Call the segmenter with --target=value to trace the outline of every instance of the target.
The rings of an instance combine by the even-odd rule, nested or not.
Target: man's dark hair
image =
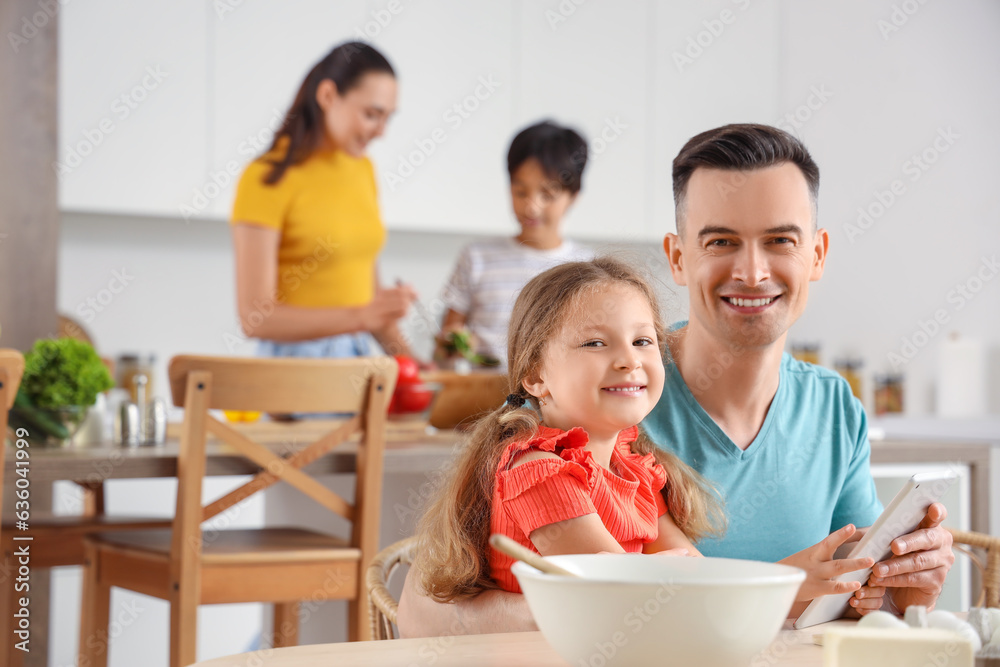
[[[795,164],[805,177],[809,189],[815,216],[819,186],[819,169],[806,148],[798,138],[778,128],[757,124],[730,124],[698,134],[687,142],[673,161],[673,189],[678,230],[681,229],[687,185],[695,169],[702,168],[741,171],[757,170],[786,163]]]
[[[519,167],[527,160],[533,158],[539,162],[546,175],[572,194],[578,193],[582,186],[582,175],[587,162],[588,151],[586,142],[580,134],[571,128],[561,126],[550,121],[544,121],[525,128],[514,137],[509,148],[507,159],[508,172],[511,178]]]

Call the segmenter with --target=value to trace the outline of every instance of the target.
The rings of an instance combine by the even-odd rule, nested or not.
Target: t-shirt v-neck
[[[671,375],[670,382],[676,389],[691,411],[713,437],[713,442],[720,450],[737,460],[746,460],[751,458],[766,446],[768,433],[784,400],[786,384],[781,377],[781,373],[779,369],[779,384],[768,408],[764,421],[750,445],[742,451],[698,402],[683,379],[668,350],[666,354],[665,371]]]

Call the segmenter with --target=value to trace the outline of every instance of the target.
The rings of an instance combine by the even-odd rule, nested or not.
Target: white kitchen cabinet
[[[516,129],[546,118],[575,127],[588,139],[589,158],[584,177],[583,190],[567,217],[565,232],[571,236],[627,242],[641,241],[654,184],[649,168],[654,157],[650,147],[656,120],[652,113],[652,41],[655,37],[649,23],[654,3],[641,0],[625,0],[613,3],[527,0],[521,3],[514,31],[517,86],[514,115]]]
[[[296,0],[287,2],[244,2],[219,15],[214,14],[209,26],[212,38],[211,58],[205,62],[211,84],[208,102],[210,167],[198,193],[192,192],[190,203],[202,216],[226,219],[230,216],[236,183],[246,164],[261,155],[269,146],[302,81],[312,66],[338,44],[362,36],[366,29],[371,30],[364,0],[330,2],[326,0]]]
[[[779,106],[779,79],[782,36],[780,29],[780,6],[776,3],[745,0],[712,0],[698,3],[650,3],[654,13],[651,21],[656,37],[654,73],[649,84],[654,99],[655,121],[651,124],[650,153],[654,187],[650,204],[652,212],[646,231],[650,238],[660,239],[666,232],[675,230],[672,184],[672,161],[687,140],[700,132],[730,123],[753,122],[775,125],[781,120]]]
[[[178,206],[203,179],[206,171],[208,139],[206,62],[208,25],[212,6],[199,0],[127,3],[104,0],[59,5],[59,127],[58,162],[53,166],[60,175],[59,202],[63,210],[178,216]]]
[[[399,112],[390,122],[385,136],[371,144],[371,155],[376,164],[383,215],[389,228],[482,233],[509,233],[516,229],[510,207],[509,184],[506,169],[506,153],[513,128],[511,110],[516,88],[512,66],[513,5],[509,2],[473,3],[461,0],[422,0],[412,3],[400,0],[398,13],[371,40],[389,58],[397,72],[399,84]],[[369,2],[369,14],[385,6],[384,2]]]

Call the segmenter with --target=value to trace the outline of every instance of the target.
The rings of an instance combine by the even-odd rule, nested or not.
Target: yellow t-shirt
[[[252,224],[279,230],[281,234],[278,256],[277,299],[284,304],[308,307],[347,307],[368,304],[374,296],[376,258],[385,241],[386,233],[379,214],[374,170],[369,158],[354,158],[341,151],[315,152],[302,164],[289,167],[276,185],[267,185],[262,181],[272,168],[264,156],[248,165],[239,181],[232,216],[232,224]]]

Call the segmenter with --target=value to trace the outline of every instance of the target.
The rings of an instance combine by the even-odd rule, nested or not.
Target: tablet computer
[[[834,558],[858,558],[871,557],[878,563],[891,555],[890,543],[896,538],[914,531],[923,519],[929,506],[940,499],[958,477],[954,471],[918,473],[911,477],[867,532],[846,555],[841,555],[841,548]],[[842,593],[814,598],[794,623],[796,630],[837,619],[843,616],[854,592]],[[866,583],[871,574],[871,567],[837,576],[838,581]]]

